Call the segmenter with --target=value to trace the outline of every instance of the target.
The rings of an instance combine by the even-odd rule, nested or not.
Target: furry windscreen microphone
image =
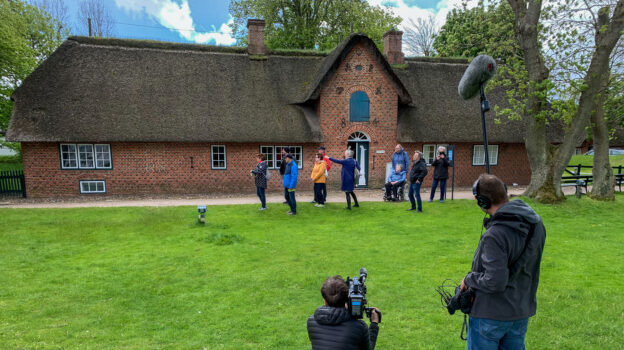
[[[473,59],[460,81],[458,87],[459,94],[464,100],[468,100],[474,97],[479,93],[481,84],[485,83],[494,76],[496,68],[496,62],[491,56],[485,55],[479,55]]]

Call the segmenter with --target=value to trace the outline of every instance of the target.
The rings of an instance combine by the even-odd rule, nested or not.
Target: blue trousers
[[[259,187],[257,187],[257,194],[261,202],[262,208],[264,208],[266,207],[266,203],[265,188]]]
[[[323,193],[323,188],[325,187],[325,183],[314,183],[314,200],[319,204],[324,204],[325,202],[324,196]]]
[[[430,196],[430,200],[433,200],[434,198],[437,185],[440,184],[440,200],[441,200],[445,199],[446,189],[446,185],[447,179],[436,179],[434,178],[432,185],[431,193]]]
[[[468,333],[467,338],[467,350],[524,350],[525,346],[524,342],[528,324],[528,318],[514,321],[499,321],[481,318],[469,317]]]
[[[418,211],[422,211],[422,203],[420,194],[420,190],[422,183],[411,183],[409,189],[408,196],[411,203],[411,207],[412,209],[416,208],[416,201],[417,203],[417,207]]]
[[[290,207],[290,211],[296,214],[296,208],[295,191],[287,191],[289,190],[285,188],[285,194],[288,204]]]

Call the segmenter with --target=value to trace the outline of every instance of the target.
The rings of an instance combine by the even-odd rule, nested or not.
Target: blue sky
[[[104,0],[114,20],[114,37],[160,40],[167,41],[186,42],[219,45],[230,45],[235,44],[227,24],[231,20],[228,11],[229,0]],[[372,4],[386,7],[404,19],[404,23],[408,23],[408,19],[414,19],[434,15],[439,26],[443,24],[449,9],[459,6],[462,0],[366,0]],[[76,22],[79,0],[65,0],[71,20],[72,34],[87,35],[87,30],[84,24]]]

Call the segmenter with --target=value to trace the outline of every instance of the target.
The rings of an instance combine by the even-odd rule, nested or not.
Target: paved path
[[[233,194],[231,195],[183,195],[155,196],[126,196],[104,197],[80,197],[57,199],[0,199],[0,208],[68,208],[91,207],[130,207],[153,206],[192,206],[201,204],[212,205],[253,204],[259,204],[259,200],[256,195],[246,194]],[[368,189],[366,190],[355,190],[359,201],[382,201],[382,193],[381,189]],[[327,202],[346,202],[343,192],[329,190]],[[454,199],[473,199],[471,189],[462,188],[455,191]],[[297,202],[310,202],[313,198],[313,191],[297,191]],[[280,203],[284,200],[282,193],[272,192],[267,194],[267,203]],[[510,194],[517,195],[521,194],[524,188],[510,189]],[[422,200],[427,200],[430,192],[426,190],[421,192]],[[447,191],[447,200],[451,199],[451,192]]]

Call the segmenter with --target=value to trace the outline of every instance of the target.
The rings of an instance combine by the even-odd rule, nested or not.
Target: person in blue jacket
[[[410,163],[409,156],[407,153],[399,143],[395,147],[395,151],[392,155],[392,169],[396,169],[396,165],[401,165],[403,170],[407,172],[410,167]]]
[[[356,196],[353,191],[354,191],[354,183],[355,181],[354,174],[356,167],[360,171],[359,164],[353,158],[353,150],[345,150],[345,159],[341,160],[329,157],[330,161],[337,163],[342,165],[341,178],[341,190],[345,192],[346,196],[347,204],[348,205],[346,209],[351,210],[351,200],[350,196],[352,196],[354,201],[354,207],[359,207],[358,201]]]
[[[285,190],[286,198],[291,210],[286,214],[291,215],[296,215],[296,207],[295,192],[297,184],[298,178],[298,166],[293,158],[293,154],[287,154],[285,158],[286,163],[285,170],[283,178],[283,185]]]
[[[389,176],[385,185],[386,193],[386,198],[392,201],[397,201],[398,199],[397,192],[399,187],[404,186],[406,179],[406,170],[403,169],[401,164],[397,164]]]

